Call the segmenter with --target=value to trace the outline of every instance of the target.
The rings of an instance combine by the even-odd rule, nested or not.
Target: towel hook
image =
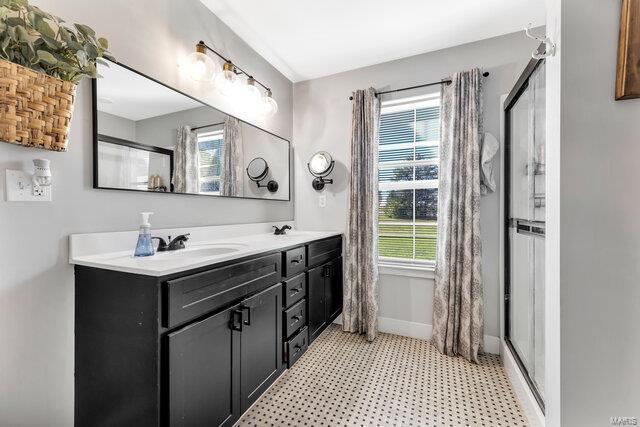
[[[531,32],[532,25],[530,22],[524,30],[527,37],[536,40],[545,45],[545,52],[540,53],[538,48],[532,52],[532,58],[539,60],[546,58],[550,56],[555,56],[556,50],[556,45],[552,42],[550,38],[546,36],[542,37],[541,36],[537,36]]]

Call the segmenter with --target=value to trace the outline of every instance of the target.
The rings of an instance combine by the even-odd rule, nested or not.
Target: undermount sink
[[[133,264],[142,267],[152,267],[158,265],[168,266],[183,262],[187,260],[198,260],[220,256],[240,251],[249,245],[241,243],[220,243],[218,244],[195,244],[179,250],[162,252],[158,252],[153,256],[147,257],[119,256],[111,259],[122,264]]]
[[[173,258],[196,258],[213,256],[236,252],[240,250],[240,247],[236,246],[215,246],[199,247],[189,248],[166,253],[166,256]]]

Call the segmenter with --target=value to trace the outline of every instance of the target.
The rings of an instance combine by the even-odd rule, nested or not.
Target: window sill
[[[435,264],[419,264],[401,263],[385,261],[380,260],[378,266],[379,274],[384,275],[389,275],[409,277],[431,279],[435,278]]]

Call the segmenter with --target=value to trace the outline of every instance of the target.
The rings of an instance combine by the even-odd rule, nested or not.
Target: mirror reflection
[[[235,197],[289,200],[289,142],[182,94],[119,64],[109,63],[108,67],[99,64],[99,72],[104,78],[94,80],[94,111],[97,128],[97,139],[94,146],[94,165],[96,169],[94,187],[98,188]]]

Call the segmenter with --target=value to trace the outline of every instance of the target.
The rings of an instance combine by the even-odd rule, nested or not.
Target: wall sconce
[[[6,191],[7,201],[51,201],[51,194],[52,176],[50,166],[50,161],[46,159],[34,159],[34,172],[31,173],[20,170],[6,170]]]
[[[267,188],[269,192],[275,193],[279,188],[279,184],[275,180],[271,180],[265,185],[263,185],[259,182],[263,180],[268,176],[269,168],[266,161],[262,158],[254,158],[249,164],[246,170],[248,176],[252,181],[256,182],[258,188]]]
[[[312,187],[318,191],[322,190],[326,184],[333,184],[333,179],[324,179],[333,171],[335,163],[329,153],[325,151],[319,151],[313,155],[308,163],[308,168],[311,174],[316,177],[312,182]]]
[[[183,66],[187,73],[193,80],[201,82],[214,82],[224,96],[232,96],[240,92],[241,98],[245,98],[249,104],[249,110],[256,110],[266,117],[272,117],[278,112],[278,106],[273,96],[271,89],[249,74],[230,60],[219,53],[202,41],[196,44],[195,51],[186,57]],[[238,83],[237,75],[243,75],[247,77],[245,84]],[[223,64],[207,55],[207,51],[214,53],[223,63]],[[262,87],[264,94],[262,95],[256,84]]]

